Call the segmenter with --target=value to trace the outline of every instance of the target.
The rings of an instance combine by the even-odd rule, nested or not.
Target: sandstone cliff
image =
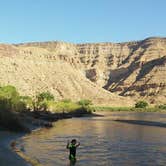
[[[38,47],[28,46],[1,45],[0,46],[0,82],[2,86],[8,84],[13,85],[19,90],[21,94],[26,95],[30,95],[32,96],[39,92],[47,91],[47,90],[54,94],[55,98],[60,99],[69,99],[75,100],[84,99],[88,99],[92,100],[95,104],[124,105],[129,105],[133,102],[127,101],[126,103],[126,99],[117,95],[111,93],[98,86],[94,83],[87,79],[81,71],[76,67],[78,64],[75,65],[72,60],[72,57],[65,59],[65,56],[59,50],[58,54],[56,51]],[[65,53],[70,56],[69,52]]]
[[[93,44],[91,47],[87,46],[88,54],[97,55],[93,59],[89,61],[88,65],[86,67],[86,76],[91,80],[96,83],[100,86],[114,93],[118,94],[122,96],[129,96],[136,100],[143,99],[147,100],[151,103],[156,104],[164,103],[166,98],[166,76],[165,78],[166,72],[166,38],[149,38],[142,41],[125,43],[113,44],[106,43],[104,44]],[[85,53],[85,58],[88,57]]]
[[[126,104],[131,104],[132,102],[131,98],[135,100],[145,99],[154,104],[165,103],[166,95],[165,96],[166,88],[166,80],[165,76],[166,72],[166,38],[147,38],[146,40],[122,43],[96,43],[76,44],[61,42],[41,42],[12,45],[8,45],[0,44],[0,62],[1,66],[0,73],[1,74],[0,79],[1,84],[12,84],[19,88],[22,93],[31,94],[48,89],[58,98],[73,98],[71,99],[89,98],[93,100],[97,103],[105,103],[110,105],[118,103],[122,105],[126,102]],[[126,96],[130,97],[130,101],[127,97]],[[124,97],[117,96],[119,95],[124,96]]]

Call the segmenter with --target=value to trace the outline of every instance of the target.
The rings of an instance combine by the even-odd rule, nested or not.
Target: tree
[[[33,101],[31,97],[29,96],[20,96],[20,101],[24,103],[26,107],[26,109],[33,110]]]
[[[15,87],[10,85],[6,85],[8,86],[1,87],[0,90],[0,96],[6,98],[10,99],[8,98],[14,98],[19,97],[19,94]]]
[[[50,101],[50,100],[54,100],[54,97],[50,92],[46,91],[48,92],[43,92],[37,95],[37,100],[40,102],[45,100]]]
[[[135,108],[144,108],[148,107],[148,103],[145,101],[139,101],[135,104]]]
[[[48,109],[48,105],[50,104],[47,104],[51,101],[54,101],[54,97],[51,93],[47,91],[48,92],[43,92],[37,95],[35,101],[33,102],[34,110],[46,111]]]
[[[18,92],[14,86],[8,85],[7,86],[1,87],[0,90],[0,109],[8,110],[13,111],[21,111],[25,109],[26,107],[24,103],[20,100],[20,97]]]

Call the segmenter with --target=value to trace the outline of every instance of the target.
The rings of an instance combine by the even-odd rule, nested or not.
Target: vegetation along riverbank
[[[139,101],[135,103],[135,106],[131,107],[109,107],[93,106],[91,101],[86,99],[74,102],[69,99],[65,99],[56,101],[53,95],[49,92],[43,92],[39,93],[32,97],[28,96],[20,96],[20,95],[16,88],[10,85],[0,87],[0,126],[8,130],[14,131],[19,132],[17,131],[30,132],[32,128],[41,126],[46,127],[52,127],[52,122],[53,122],[59,119],[66,118],[76,117],[80,116],[89,115],[96,111],[127,111],[150,112],[165,112],[166,108],[166,105],[149,106],[149,104],[145,101]]]
[[[46,128],[52,127],[54,122],[60,119],[76,117],[87,116],[94,116],[93,112],[98,111],[127,111],[152,112],[161,111],[166,112],[166,105],[161,105],[152,107],[148,105],[147,101],[139,101],[132,107],[109,107],[93,106],[91,101],[85,99],[74,102],[69,99],[61,100],[57,101],[51,93],[47,91],[39,93],[32,97],[28,96],[21,96],[15,87],[10,85],[0,87],[0,127],[1,131],[0,134],[4,136],[4,139],[0,141],[1,146],[4,152],[6,152],[10,157],[15,159],[15,163],[19,162],[19,166],[22,166],[23,161],[19,157],[19,156],[29,163],[34,166],[40,166],[40,163],[36,160],[30,158],[24,154],[21,150],[17,148],[15,139],[27,133],[29,133],[35,129],[43,127],[48,127]],[[8,166],[9,164],[5,157],[0,160],[6,164],[3,165]],[[13,157],[14,154],[10,151],[10,148],[15,152],[18,156]],[[15,133],[15,137],[11,136],[10,132]],[[4,141],[8,136],[8,140],[4,145]],[[6,136],[6,131],[11,131],[7,134]],[[10,143],[11,147],[7,147]]]
[[[94,106],[90,107],[93,109],[91,110],[98,111],[102,111],[117,112],[121,111],[124,112],[163,112],[163,113],[165,112],[166,114],[166,104],[156,105],[149,105],[148,102],[141,100],[143,101],[140,101],[136,102],[134,106],[132,107],[119,107],[103,106]]]
[[[76,117],[85,116],[92,116],[90,107],[91,103],[89,100],[82,100],[75,102],[70,101],[72,100],[64,100],[56,101],[53,95],[49,92],[42,92],[33,97],[27,96],[21,96],[15,87],[10,85],[0,87],[0,137],[1,137],[0,141],[1,149],[0,154],[0,158],[2,166],[10,166],[12,161],[16,166],[25,166],[26,164],[24,160],[34,166],[40,166],[41,164],[36,160],[30,158],[24,154],[21,150],[17,148],[17,139],[26,134],[31,132],[36,129],[43,127],[48,127],[46,128],[52,127],[54,122],[60,119]]]
[[[0,88],[0,126],[8,130],[15,131],[19,131],[30,132],[31,125],[32,126],[40,126],[51,127],[53,122],[59,119],[64,118],[69,118],[77,116],[81,116],[87,114],[91,114],[91,110],[90,106],[91,102],[88,100],[81,100],[77,102],[73,102],[70,100],[66,100],[56,101],[53,95],[49,92],[44,92],[40,93],[33,97],[27,96],[20,96],[18,91],[17,91],[15,87],[9,85]]]

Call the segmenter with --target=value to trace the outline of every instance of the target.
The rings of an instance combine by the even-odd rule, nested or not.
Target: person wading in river
[[[70,151],[69,155],[70,165],[74,165],[76,161],[76,148],[80,146],[80,142],[77,142],[76,138],[75,140],[74,138],[71,142],[68,140],[66,148],[69,149],[69,153]]]

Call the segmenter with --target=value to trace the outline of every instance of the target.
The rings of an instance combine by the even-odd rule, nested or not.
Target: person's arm
[[[77,147],[81,146],[80,145],[80,142],[78,142],[76,146]]]
[[[70,141],[68,140],[66,147],[68,150],[69,148]]]

